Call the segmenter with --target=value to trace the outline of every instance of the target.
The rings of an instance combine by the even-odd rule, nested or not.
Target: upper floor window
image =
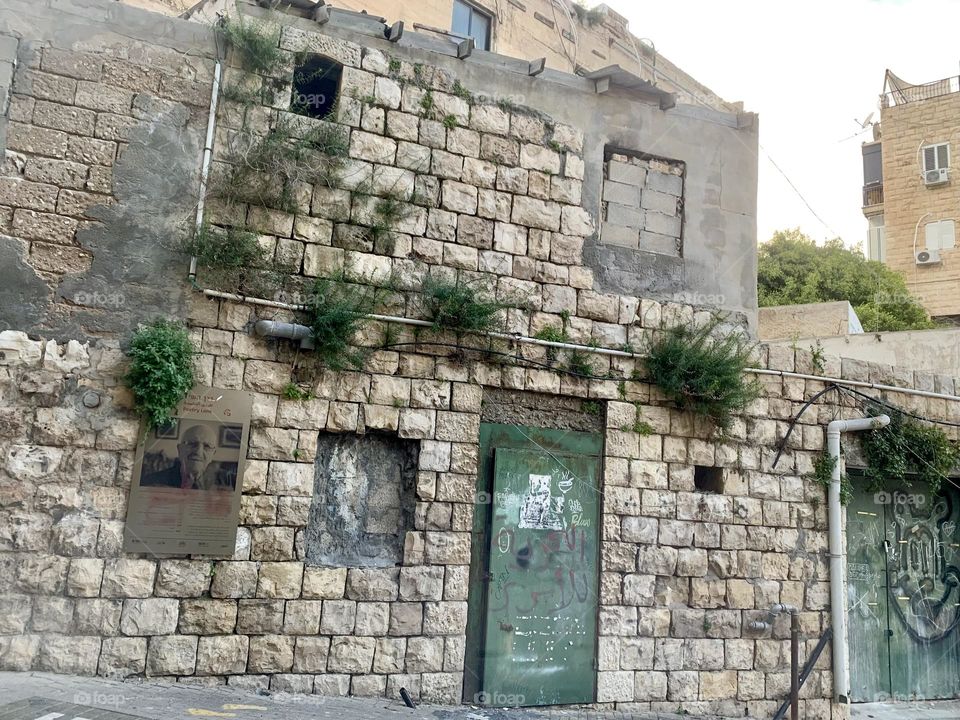
[[[456,34],[466,37],[472,37],[479,49],[490,50],[490,44],[492,21],[491,15],[462,0],[454,0],[453,8],[452,31]]]
[[[940,143],[938,144],[928,145],[923,147],[923,167],[925,173],[931,171],[949,168],[950,162],[949,143]]]
[[[938,250],[949,249],[955,247],[955,223],[953,219],[927,223],[925,227],[926,250]]]
[[[878,142],[862,146],[863,170],[863,182],[864,186],[874,185],[882,183],[882,144]]]
[[[884,216],[880,214],[872,216],[868,219],[869,229],[867,251],[868,259],[881,262],[885,262],[885,235]]]

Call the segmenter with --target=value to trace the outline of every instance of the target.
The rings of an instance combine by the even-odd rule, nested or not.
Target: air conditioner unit
[[[916,265],[929,265],[940,264],[942,261],[938,250],[920,250],[916,252],[915,259]]]
[[[933,186],[947,183],[949,179],[948,168],[940,168],[938,169],[928,170],[924,172],[924,181],[926,186]]]

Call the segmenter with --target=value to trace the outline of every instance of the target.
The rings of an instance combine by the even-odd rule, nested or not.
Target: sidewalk
[[[225,687],[211,688],[186,684],[170,684],[137,680],[123,682],[91,677],[66,676],[43,673],[20,673],[0,672],[0,720],[129,720],[133,717],[151,720],[203,719],[256,720],[321,720],[325,718],[340,720],[697,720],[691,716],[660,713],[633,713],[625,711],[484,709],[465,706],[460,707],[422,706],[410,710],[402,702],[381,698],[348,698],[278,693],[263,695],[247,690]]]

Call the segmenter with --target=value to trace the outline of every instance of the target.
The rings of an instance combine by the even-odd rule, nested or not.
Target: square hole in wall
[[[301,58],[294,69],[290,110],[295,113],[314,118],[324,118],[332,112],[338,99],[343,66],[338,62],[318,54],[308,54]]]
[[[695,466],[694,479],[695,489],[700,492],[711,493],[723,493],[723,473],[722,468],[717,467],[699,466]]]
[[[389,567],[402,562],[405,533],[414,528],[415,488],[419,446],[417,442],[384,435],[343,435],[322,433],[319,438],[315,467],[314,493],[306,533],[306,557],[310,564],[329,566]]]

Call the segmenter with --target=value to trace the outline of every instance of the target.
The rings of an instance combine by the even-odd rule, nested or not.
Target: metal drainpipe
[[[849,704],[850,687],[849,674],[848,644],[846,619],[845,567],[842,540],[842,524],[843,512],[841,500],[840,435],[845,432],[855,432],[882,428],[890,423],[889,415],[882,415],[875,417],[831,421],[827,427],[827,451],[833,462],[832,474],[828,494],[829,527],[830,583],[832,626],[833,630],[833,665],[834,701],[843,704]]]
[[[216,122],[216,116],[221,80],[222,67],[219,58],[215,64],[211,93],[210,106],[201,167],[200,182],[194,228],[198,231],[202,225],[205,206],[205,200],[209,175]],[[197,271],[197,259],[194,255],[190,260],[189,279],[195,282]]]

